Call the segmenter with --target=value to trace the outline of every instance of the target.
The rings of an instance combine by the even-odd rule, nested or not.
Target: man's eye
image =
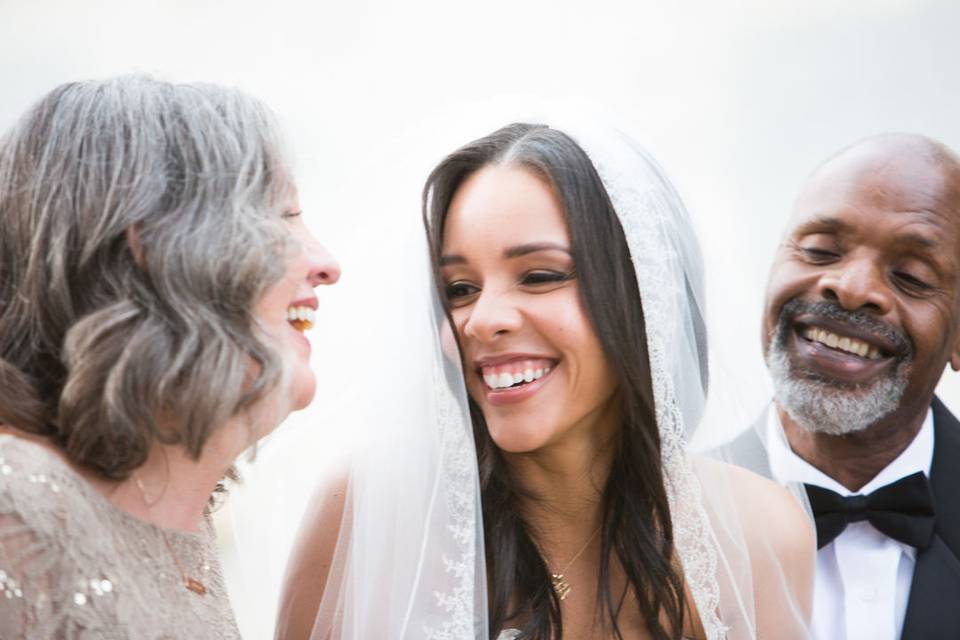
[[[448,300],[453,301],[461,300],[470,296],[479,291],[479,288],[472,284],[462,281],[456,281],[448,284],[444,290]]]
[[[928,291],[932,286],[920,279],[906,272],[898,271],[893,274],[894,276],[900,283],[908,288],[919,291]]]
[[[806,259],[810,262],[816,264],[824,264],[835,260],[839,258],[839,255],[835,252],[822,249],[810,247],[800,247],[800,249]]]
[[[521,284],[535,286],[545,284],[558,283],[573,279],[574,273],[567,273],[552,271],[532,271],[524,275]]]
[[[302,215],[302,211],[297,210],[295,211],[287,211],[283,213],[281,217],[284,219],[289,219],[298,217]]]

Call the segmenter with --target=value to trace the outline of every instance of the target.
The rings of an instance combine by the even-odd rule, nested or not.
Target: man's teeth
[[[549,366],[544,368],[527,368],[521,371],[510,372],[492,373],[484,375],[483,378],[487,386],[492,389],[499,389],[508,388],[521,383],[530,382],[540,378],[551,370]]]
[[[803,334],[806,339],[823,344],[833,349],[839,350],[870,359],[879,359],[881,355],[878,349],[862,341],[852,338],[841,336],[817,327],[808,327],[804,330]]]
[[[315,322],[316,312],[313,308],[305,306],[289,306],[287,312],[288,321],[296,329],[302,332],[312,328]]]

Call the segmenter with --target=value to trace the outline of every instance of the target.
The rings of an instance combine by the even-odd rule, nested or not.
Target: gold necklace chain
[[[597,527],[589,537],[582,547],[564,567],[559,572],[551,574],[551,578],[552,586],[559,600],[563,601],[568,596],[572,589],[571,585],[565,578],[564,574],[586,550],[601,528]]]
[[[207,588],[201,581],[188,575],[184,569],[168,538],[166,532],[161,529],[161,534],[170,555],[173,559],[181,576],[185,588],[192,592],[202,596],[207,593]]]
[[[207,593],[207,588],[201,581],[187,574],[164,529],[158,526],[160,532],[168,552],[175,564],[180,574],[184,587],[195,594],[203,596]],[[151,506],[157,502],[157,499],[151,504],[147,499],[145,489],[141,480],[138,476],[134,475],[134,481],[140,492],[145,504]],[[201,557],[201,565],[205,567],[205,563]]]

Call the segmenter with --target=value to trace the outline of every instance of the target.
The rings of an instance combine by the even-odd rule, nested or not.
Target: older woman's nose
[[[303,249],[308,261],[308,271],[307,278],[311,287],[334,284],[340,279],[341,269],[338,262],[328,250],[309,231],[304,230],[301,240]]]
[[[338,262],[326,248],[318,244],[317,246],[316,257],[311,266],[311,270],[309,276],[311,286],[328,285],[334,284],[339,280],[341,273],[341,269]]]

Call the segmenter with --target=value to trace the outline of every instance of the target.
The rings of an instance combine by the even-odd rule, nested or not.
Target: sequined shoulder
[[[82,560],[91,550],[70,546],[69,540],[86,541],[91,537],[85,534],[91,521],[96,521],[89,502],[78,494],[78,477],[58,457],[41,446],[21,438],[3,433],[0,437],[0,597],[0,626],[11,639],[71,637],[80,629],[100,634],[105,638],[114,637],[109,616],[104,616],[101,606],[87,606],[88,594],[97,593],[107,597],[113,590],[113,583],[105,576],[88,576],[82,567]]]
[[[201,639],[240,639],[219,568],[212,530],[196,536],[163,530],[118,509],[52,451],[29,440],[0,433],[0,628],[4,640],[98,639],[153,640],[186,637]],[[177,559],[201,576],[208,592],[201,597],[185,589],[177,565]]]

